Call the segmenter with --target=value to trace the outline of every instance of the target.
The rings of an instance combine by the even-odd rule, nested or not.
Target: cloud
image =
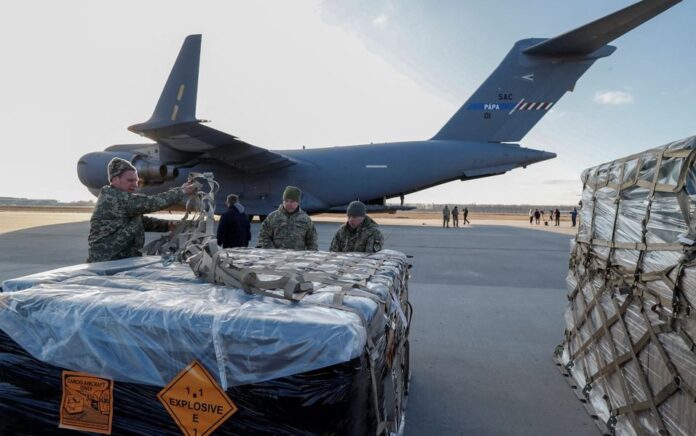
[[[599,104],[606,105],[616,105],[629,104],[634,102],[633,95],[628,92],[624,91],[601,91],[596,93],[593,99],[594,102]]]
[[[381,14],[372,20],[372,24],[378,27],[385,27],[387,23],[388,19],[388,18],[385,14]]]

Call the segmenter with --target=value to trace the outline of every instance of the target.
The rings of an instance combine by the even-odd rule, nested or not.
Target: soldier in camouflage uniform
[[[450,215],[450,211],[448,207],[448,205],[445,205],[442,211],[443,220],[443,224],[442,227],[445,228],[445,227],[449,228]]]
[[[174,222],[143,216],[143,214],[158,211],[173,205],[183,200],[185,196],[193,193],[195,189],[191,184],[185,183],[182,187],[171,189],[166,192],[153,195],[146,195],[134,193],[137,188],[138,181],[137,170],[130,162],[119,158],[114,158],[109,162],[107,172],[110,184],[101,188],[97,202],[90,221],[90,231],[88,239],[89,251],[87,262],[107,261],[139,256],[144,245],[144,231],[166,232],[173,226]]]
[[[347,211],[348,221],[339,228],[334,237],[330,247],[330,251],[335,252],[363,252],[372,253],[380,251],[383,245],[383,236],[376,223],[366,214],[366,207],[361,201],[354,201],[349,204]]]
[[[259,233],[257,247],[262,248],[270,248],[300,250],[318,250],[316,229],[310,217],[299,207],[301,195],[301,191],[293,186],[287,186],[283,194],[283,203],[264,220]]]

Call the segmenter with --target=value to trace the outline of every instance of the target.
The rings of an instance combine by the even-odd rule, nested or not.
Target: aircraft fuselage
[[[454,180],[463,180],[500,174],[512,169],[555,157],[553,153],[524,148],[514,144],[432,140],[371,144],[298,150],[277,151],[290,158],[296,164],[267,173],[248,174],[214,161],[201,163],[188,169],[180,169],[178,178],[161,184],[143,187],[142,192],[158,192],[169,187],[178,186],[186,180],[189,172],[213,172],[221,187],[218,199],[218,211],[222,206],[227,193],[237,193],[250,214],[266,215],[280,204],[283,189],[289,184],[300,187],[303,191],[302,207],[309,212],[317,212],[344,205],[355,199],[371,202],[406,194]],[[101,187],[94,183],[89,187],[94,193]],[[89,155],[85,155],[83,161],[90,162]],[[105,175],[102,181],[106,184]]]

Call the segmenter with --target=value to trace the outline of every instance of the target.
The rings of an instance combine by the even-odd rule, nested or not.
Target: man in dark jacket
[[[237,194],[230,194],[227,198],[226,203],[228,210],[221,216],[217,231],[217,242],[224,248],[247,247],[251,238],[250,229],[250,222],[243,205],[239,201]]]

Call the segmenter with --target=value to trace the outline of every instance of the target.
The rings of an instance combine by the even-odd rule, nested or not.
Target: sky
[[[77,178],[76,165],[81,155],[117,144],[144,142],[125,128],[149,118],[186,34],[203,33],[197,116],[211,121],[210,126],[271,150],[427,139],[434,135],[502,60],[517,39],[553,37],[633,3],[629,0],[566,0],[561,2],[504,0],[418,1],[413,0],[179,1],[30,1],[4,3],[0,15],[0,46],[2,50],[0,122],[2,127],[0,195],[73,201],[94,199]],[[578,175],[585,168],[696,134],[696,51],[696,1],[686,0],[615,41],[616,53],[595,63],[521,142],[522,146],[554,152],[559,157],[499,176],[464,182],[451,182],[406,196],[406,203],[575,204],[582,188]]]

